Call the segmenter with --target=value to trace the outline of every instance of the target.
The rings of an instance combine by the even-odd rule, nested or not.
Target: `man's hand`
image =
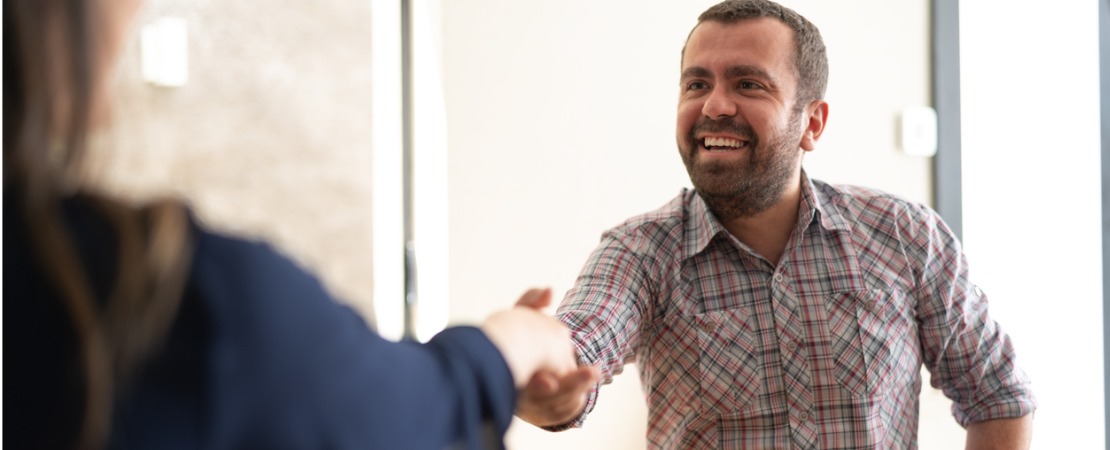
[[[542,373],[561,378],[579,370],[568,330],[562,323],[530,306],[525,303],[543,304],[550,301],[550,290],[533,289],[524,294],[516,307],[490,314],[480,327],[488,338],[499,349],[511,372],[517,389],[523,389],[535,375]]]
[[[519,396],[516,415],[522,419],[536,426],[553,426],[565,424],[579,416],[585,408],[588,393],[595,388],[601,376],[596,368],[582,365],[576,369],[559,375],[548,371],[537,372],[529,381]],[[527,307],[539,310],[548,306],[551,302],[551,289],[545,289],[541,291],[529,291],[516,302],[516,307]]]
[[[600,376],[596,368],[581,365],[578,369],[567,373],[562,376],[557,376],[549,372],[538,372],[519,395],[516,416],[536,426],[553,426],[566,424],[580,415],[585,407],[588,393],[596,387]]]

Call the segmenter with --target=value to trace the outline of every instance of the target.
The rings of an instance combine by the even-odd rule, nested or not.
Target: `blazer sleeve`
[[[267,245],[211,235],[200,236],[190,292],[208,305],[212,330],[209,385],[214,427],[212,447],[240,448],[347,448],[396,449],[501,448],[503,436],[511,420],[516,394],[512,376],[502,356],[483,333],[474,327],[448,328],[426,343],[388,341],[377,335],[355,311],[336,302],[315,278]]]

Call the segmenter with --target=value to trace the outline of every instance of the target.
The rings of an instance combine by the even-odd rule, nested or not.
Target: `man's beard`
[[[716,121],[703,117],[693,126],[686,138],[686,143],[690,151],[681,154],[691,180],[696,190],[719,220],[726,220],[753,216],[768,209],[775,204],[786,190],[796,168],[798,145],[801,134],[797,131],[802,114],[796,113],[785,128],[777,129],[765,144],[749,125],[738,123],[731,119]],[[726,162],[700,159],[699,155],[703,150],[696,137],[699,132],[728,133],[749,141],[747,148],[740,150],[748,152],[747,159]]]

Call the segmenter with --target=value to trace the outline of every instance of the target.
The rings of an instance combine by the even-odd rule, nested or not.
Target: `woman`
[[[140,2],[135,0],[5,0],[3,5],[4,199],[4,443],[13,448],[458,448],[499,447],[512,414],[517,389],[536,375],[593,374],[575,366],[566,328],[533,309],[550,301],[550,291],[528,291],[515,308],[492,315],[480,326],[447,329],[426,344],[388,342],[371,332],[356,313],[334,302],[314,278],[264,244],[218,235],[199,226],[179,202],[165,201],[139,207],[76,187],[75,177],[90,133],[103,124],[110,105],[108,81]]]

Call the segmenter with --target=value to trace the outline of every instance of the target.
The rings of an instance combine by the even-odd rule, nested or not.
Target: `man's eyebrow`
[[[746,77],[755,77],[774,82],[775,80],[767,71],[757,66],[749,65],[737,65],[726,68],[725,75],[725,79],[732,79]],[[685,69],[681,75],[681,79],[692,78],[707,78],[712,77],[712,73],[706,68],[698,66],[693,66]]]
[[[725,78],[730,79],[745,77],[756,77],[771,81],[775,79],[765,70],[759,67],[751,65],[738,65],[729,67],[725,72]]]
[[[707,78],[711,76],[711,72],[707,69],[703,67],[697,66],[692,66],[694,67],[689,67],[684,70],[681,75],[681,79],[694,78]]]

